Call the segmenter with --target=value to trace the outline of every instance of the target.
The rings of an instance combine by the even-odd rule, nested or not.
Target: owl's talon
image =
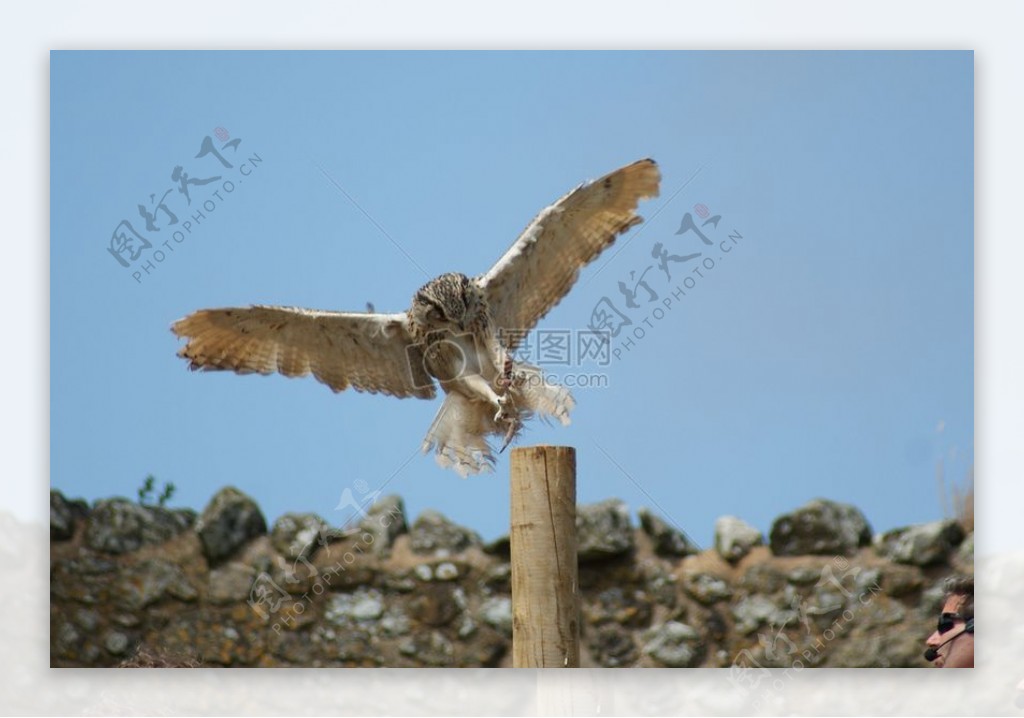
[[[510,421],[508,429],[503,443],[498,453],[503,453],[510,443],[516,434],[519,427],[518,421]]]

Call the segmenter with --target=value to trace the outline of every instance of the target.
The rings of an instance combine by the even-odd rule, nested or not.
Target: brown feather
[[[597,180],[581,185],[544,210],[531,222],[513,245],[480,281],[485,291],[494,324],[504,330],[506,348],[513,351],[521,338],[566,295],[578,278],[580,269],[591,262],[621,234],[642,221],[636,210],[640,199],[658,196],[660,173],[654,160],[644,159],[616,170]]]
[[[268,374],[276,372],[289,377],[301,377],[311,373],[337,393],[349,387],[362,391],[404,397],[434,398],[436,391],[432,378],[427,375],[421,362],[411,361],[409,347],[413,344],[404,315],[324,312],[286,307],[255,306],[247,308],[208,309],[196,312],[174,323],[171,331],[189,340],[177,354],[189,361],[192,369],[233,371],[240,374],[253,373]]]

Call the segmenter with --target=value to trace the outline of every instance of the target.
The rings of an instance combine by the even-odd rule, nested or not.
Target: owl
[[[422,443],[424,453],[434,452],[438,463],[464,476],[494,469],[496,454],[520,434],[525,422],[536,417],[568,424],[575,402],[568,390],[550,381],[539,368],[513,356],[530,330],[569,292],[581,270],[622,234],[643,220],[635,213],[640,200],[658,196],[660,175],[656,162],[645,158],[581,185],[538,214],[493,267],[477,277],[448,272],[428,282],[414,294],[410,308],[403,313],[340,312],[257,305],[244,308],[203,309],[173,323],[172,332],[188,341],[177,352],[193,369],[301,376],[310,374],[337,393],[348,388],[398,397],[435,398],[438,385],[446,395]]]

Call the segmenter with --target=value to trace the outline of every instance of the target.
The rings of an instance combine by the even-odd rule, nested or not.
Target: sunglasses
[[[937,630],[939,634],[943,634],[954,628],[956,621],[960,621],[964,620],[961,615],[954,613],[942,613],[938,621]]]

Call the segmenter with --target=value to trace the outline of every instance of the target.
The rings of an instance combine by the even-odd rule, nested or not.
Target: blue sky
[[[861,507],[875,531],[942,517],[935,467],[941,460],[948,480],[962,481],[973,462],[973,56],[970,52],[768,53],[58,53],[51,58],[51,485],[75,497],[132,496],[147,473],[179,487],[173,504],[202,508],[217,489],[231,483],[256,498],[270,521],[287,511],[314,511],[337,524],[350,515],[334,509],[346,488],[400,493],[411,517],[434,507],[490,539],[506,531],[508,515],[507,455],[494,474],[461,479],[416,451],[439,403],[330,391],[313,380],[187,372],[169,324],[197,308],[265,303],[332,309],[399,311],[424,281],[447,270],[481,274],[500,256],[534,214],[573,186],[641,157],[655,157],[663,171],[662,196],[640,206],[647,221],[602,256],[539,328],[580,331],[605,296],[634,322],[617,339],[621,359],[582,369],[607,376],[607,387],[578,390],[572,427],[533,425],[523,441],[577,446],[579,502],[621,497],[632,507],[653,506],[707,547],[718,515],[736,514],[766,532],[775,516],[819,496]],[[617,284],[650,267],[656,242],[678,256],[704,249],[692,233],[676,235],[683,217],[700,205],[722,220],[707,230],[714,268],[692,275],[693,263],[670,265],[672,281],[655,266],[645,276],[658,301],[640,289],[635,310],[627,309]],[[178,244],[164,212],[157,212],[153,245],[126,269],[106,250],[121,219],[145,229],[137,205],[154,206],[169,188],[165,205],[193,230]],[[170,178],[179,164],[194,179],[221,178],[192,188],[190,208]],[[693,281],[658,320],[651,312],[687,278]],[[225,158],[195,157],[208,135]],[[638,326],[646,331],[626,350],[621,341]],[[134,280],[147,258],[154,268]]]

